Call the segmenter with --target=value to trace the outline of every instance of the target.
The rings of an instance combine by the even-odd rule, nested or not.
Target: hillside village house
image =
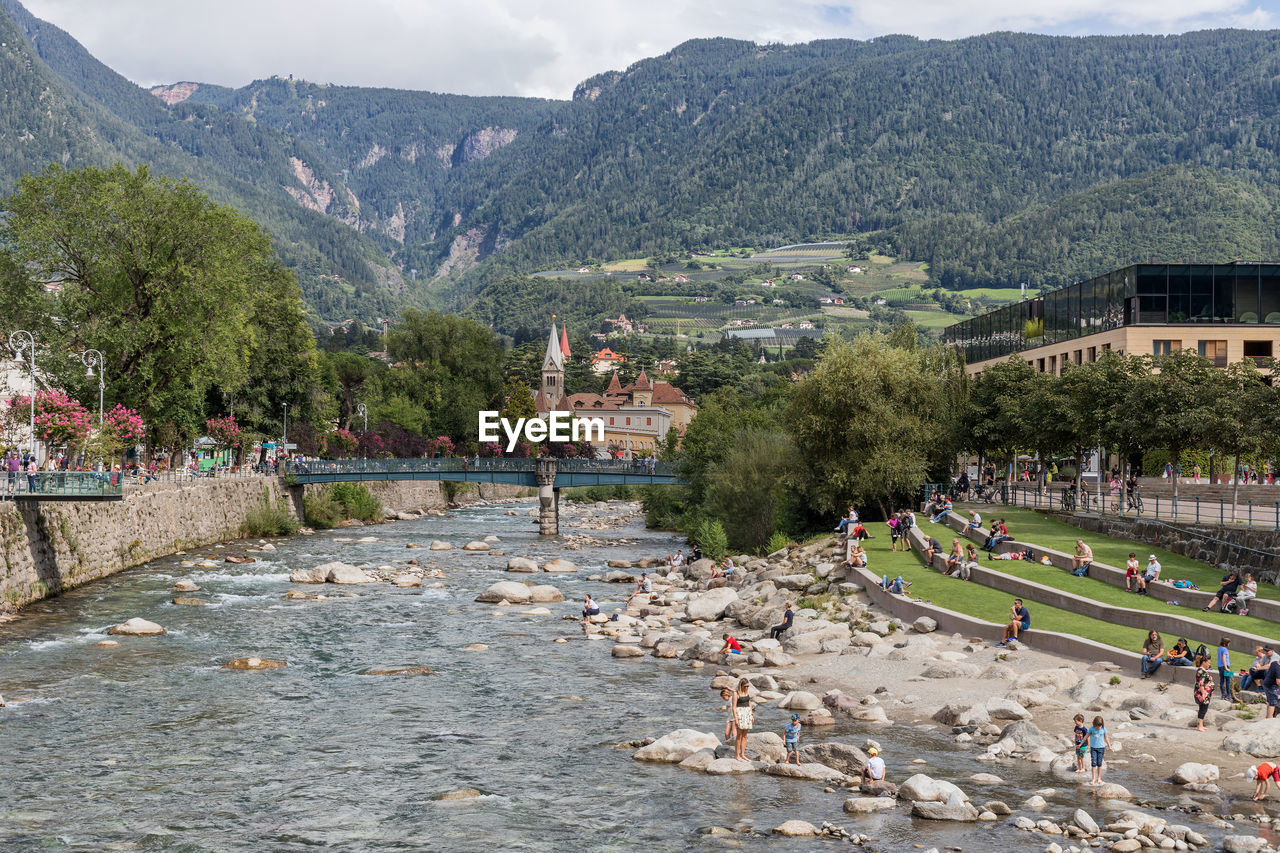
[[[591,367],[594,373],[602,374],[610,372],[614,370],[619,366],[626,363],[627,359],[623,356],[614,352],[607,347],[591,355]]]
[[[696,403],[678,388],[666,382],[651,382],[643,369],[634,383],[622,387],[615,372],[604,395],[588,393],[566,394],[564,384],[565,360],[570,354],[567,334],[563,333],[558,337],[553,323],[543,364],[541,385],[534,399],[536,412],[544,416],[553,411],[567,411],[583,416],[600,417],[605,423],[604,441],[591,442],[599,454],[611,446],[622,448],[628,454],[654,451],[673,426],[682,435],[697,412]]]

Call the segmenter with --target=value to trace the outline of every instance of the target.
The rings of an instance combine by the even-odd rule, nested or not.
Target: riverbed
[[[328,848],[359,851],[780,850],[858,849],[840,840],[770,838],[768,830],[786,820],[828,821],[874,837],[874,850],[912,850],[916,844],[990,851],[1029,849],[1030,836],[997,824],[953,825],[912,820],[905,810],[859,817],[841,813],[842,796],[812,783],[763,776],[714,777],[669,766],[637,763],[616,744],[685,727],[714,732],[724,727],[718,699],[706,686],[712,673],[678,661],[612,659],[606,643],[587,642],[574,622],[584,591],[615,607],[631,589],[586,580],[610,559],[667,555],[683,542],[633,524],[591,536],[635,538],[637,545],[566,550],[566,537],[540,538],[524,504],[469,507],[449,516],[278,540],[273,552],[251,551],[252,564],[223,563],[225,553],[243,553],[255,543],[236,543],[160,560],[28,607],[21,619],[0,628],[0,733],[6,746],[0,814],[0,848],[5,850],[294,851]],[[1053,780],[1029,767],[983,765],[935,730],[839,723],[830,731],[805,735],[860,744],[870,736],[885,746],[893,780],[918,771],[957,782],[976,800],[1001,799],[1013,806]],[[580,566],[577,575],[537,575],[566,594],[547,617],[474,602],[475,595],[495,581],[530,578],[500,571],[511,555],[567,558]],[[401,565],[411,558],[444,570],[443,587],[400,589],[384,584],[347,587],[290,585],[289,570],[339,560],[361,565]],[[133,616],[157,622],[169,632],[161,637],[118,637],[119,646],[98,647],[110,627]],[[460,546],[492,533],[503,556],[407,549],[437,539]],[[1084,805],[1102,823],[1103,806],[1068,786],[1042,815],[1057,819]],[[1141,797],[1168,795],[1168,786],[1134,772],[1109,774]],[[289,661],[284,669],[256,672],[223,671],[225,661],[252,655]],[[198,583],[205,607],[173,605],[171,586],[184,578]],[[368,668],[430,665],[434,676],[373,676]],[[966,781],[975,772],[998,772],[1007,784],[978,790]],[[764,707],[757,725],[781,732],[786,713]],[[291,587],[332,596],[324,600],[282,601]],[[477,788],[481,797],[444,802],[434,798],[459,788]],[[719,838],[701,832],[711,826],[756,830]],[[216,568],[182,567],[200,556],[219,561]]]

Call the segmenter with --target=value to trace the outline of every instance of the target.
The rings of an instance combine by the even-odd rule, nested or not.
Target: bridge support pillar
[[[558,535],[558,517],[559,489],[554,486],[556,474],[556,459],[548,457],[542,457],[537,460],[537,466],[535,475],[538,489],[539,503],[539,526],[541,535]]]

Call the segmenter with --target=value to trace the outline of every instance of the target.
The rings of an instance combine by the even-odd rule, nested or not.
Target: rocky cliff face
[[[354,194],[344,187],[333,188],[327,181],[317,176],[312,168],[297,157],[291,157],[290,161],[295,177],[301,186],[284,186],[285,191],[302,207],[331,216],[349,225],[355,226],[359,219],[360,205]]]
[[[510,128],[487,127],[467,135],[463,140],[451,153],[452,162],[455,166],[484,159],[496,150],[513,142],[518,135],[518,131]]]
[[[192,82],[182,82],[169,85],[158,85],[151,88],[150,93],[169,105],[179,103],[191,97],[199,88],[199,84]]]

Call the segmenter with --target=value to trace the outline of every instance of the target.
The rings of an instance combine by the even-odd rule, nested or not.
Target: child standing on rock
[[[1111,747],[1109,736],[1102,716],[1095,716],[1092,727],[1088,730],[1091,763],[1092,769],[1092,778],[1088,785],[1097,787],[1103,784],[1101,778],[1105,757],[1106,749]]]
[[[724,739],[726,743],[734,742],[736,732],[736,727],[734,697],[734,692],[730,688],[726,687],[721,690],[720,695],[722,699],[727,703],[728,717],[726,721]]]
[[[1081,713],[1074,716],[1075,725],[1073,733],[1076,758],[1076,773],[1087,773],[1086,758],[1089,748],[1089,729],[1084,726],[1085,718]]]
[[[794,756],[797,767],[800,763],[798,755],[798,740],[802,726],[799,720],[799,715],[793,713],[789,723],[784,729],[784,745],[786,753],[785,763],[791,763],[791,760]]]

